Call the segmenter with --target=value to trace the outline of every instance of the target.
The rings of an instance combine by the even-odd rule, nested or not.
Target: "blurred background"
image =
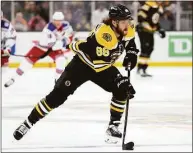
[[[137,8],[144,2],[134,1],[109,1],[105,2],[101,1],[57,1],[29,1],[1,1],[1,8],[4,14],[4,17],[11,21],[17,31],[23,32],[30,31],[41,31],[46,24],[51,20],[52,15],[54,11],[62,11],[65,15],[65,20],[69,21],[75,31],[89,31],[100,22],[101,22],[102,18],[108,15],[108,11],[109,7],[115,4],[123,4],[127,6],[132,12],[136,21],[137,19]],[[193,2],[189,1],[165,1],[162,3],[164,10],[163,16],[162,16],[160,21],[163,28],[167,31],[192,31],[192,7]]]

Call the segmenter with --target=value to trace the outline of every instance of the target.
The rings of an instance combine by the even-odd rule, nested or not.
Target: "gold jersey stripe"
[[[123,113],[124,111],[124,109],[120,109],[116,108],[111,105],[110,108],[115,111]]]
[[[43,102],[48,110],[51,111],[53,109],[51,108],[46,104],[45,100],[44,99]]]
[[[75,52],[83,62],[89,66],[94,70],[97,72],[103,71],[104,70],[112,66],[112,64],[110,63],[104,63],[104,61],[102,62],[103,61],[98,61],[96,65],[89,60],[84,53],[85,52],[83,52],[79,50],[76,51],[76,48],[74,46],[77,44],[71,43],[69,46],[69,48]],[[101,62],[103,63],[98,63]]]
[[[156,1],[149,0],[144,3],[154,8],[158,8],[158,5]]]
[[[147,18],[147,14],[143,11],[139,11],[138,16],[142,16],[143,18]]]
[[[94,71],[99,72],[103,71],[103,70],[107,69],[113,65],[108,64],[110,65],[106,65],[103,67],[95,68],[87,62],[85,61],[83,57],[79,54],[78,53],[79,58],[86,64],[91,67]]]
[[[38,112],[41,116],[44,116],[40,110],[38,105],[38,103],[35,107]]]
[[[93,63],[96,64],[112,64],[110,62],[106,62],[102,60],[94,60]]]

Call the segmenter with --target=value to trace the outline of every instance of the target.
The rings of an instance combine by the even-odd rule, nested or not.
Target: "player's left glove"
[[[161,38],[165,38],[166,34],[164,29],[161,29],[158,31]]]
[[[137,62],[137,55],[139,51],[139,50],[133,47],[131,47],[126,51],[126,55],[123,61],[123,66],[127,68],[130,63],[131,65],[130,66],[130,70],[131,70],[136,66]]]

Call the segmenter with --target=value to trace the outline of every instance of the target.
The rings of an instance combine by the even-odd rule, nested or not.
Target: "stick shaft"
[[[126,104],[125,113],[124,127],[123,134],[122,147],[123,147],[125,143],[125,139],[127,127],[128,114],[129,106],[129,95],[128,95]],[[128,78],[130,82],[130,68],[129,66],[127,70],[128,72]]]

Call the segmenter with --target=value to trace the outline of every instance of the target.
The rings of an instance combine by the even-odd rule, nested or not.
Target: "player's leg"
[[[67,65],[67,60],[65,56],[64,55],[62,50],[57,50],[59,51],[52,51],[49,55],[54,61],[56,65],[55,72],[55,83],[61,75],[64,70],[66,65]]]
[[[10,55],[6,53],[7,51],[6,52],[2,50],[1,51],[1,68],[2,72],[1,70],[2,74],[6,72],[8,69],[9,65],[9,61]]]
[[[141,52],[139,56],[138,64],[138,68],[137,70],[138,74],[139,74],[144,77],[148,76],[152,76],[146,73],[146,69],[147,69],[150,56],[150,51],[151,53],[153,49],[151,43],[152,45],[152,40],[153,34],[151,33],[146,32],[142,31],[143,32],[138,32],[139,37],[141,46]]]
[[[148,38],[149,40],[149,47],[147,51],[147,54],[149,60],[154,49],[154,34],[152,33],[150,33]],[[149,74],[148,75],[146,71],[149,65],[147,61],[147,64],[145,66],[145,71],[147,76],[153,76]]]
[[[143,39],[143,41],[141,41],[141,53],[139,57],[138,68],[138,74],[139,74],[143,77],[151,77],[151,75],[146,72],[148,65],[151,53],[153,50],[152,43],[153,33],[143,32],[141,39]]]
[[[2,72],[1,70],[2,74],[6,72],[8,68],[9,64],[9,56],[1,56],[1,68]]]
[[[105,90],[109,92],[112,92],[113,96],[111,100],[110,109],[110,120],[108,128],[106,132],[108,137],[106,141],[111,143],[115,143],[122,137],[122,133],[119,131],[118,127],[120,123],[121,118],[123,113],[127,98],[127,91],[128,91],[127,87],[123,88],[120,86],[118,86],[119,82],[124,81],[125,78],[121,75],[117,68],[113,67],[110,68],[97,74],[92,78],[91,82],[92,81],[101,87]]]
[[[10,80],[6,82],[4,86],[7,87],[8,87],[14,83],[16,79],[21,78],[19,77],[23,76],[24,72],[33,67],[33,65],[40,59],[36,57],[38,57],[42,55],[43,53],[44,55],[44,51],[43,51],[40,49],[34,46],[26,55],[27,57],[22,61],[20,65],[16,70],[16,71],[13,76],[9,79]]]
[[[67,66],[65,70],[57,81],[55,85],[53,90],[44,98],[40,100],[33,109],[25,121],[15,130],[14,135],[15,139],[20,140],[34,124],[44,117],[49,114],[49,112],[56,108],[65,102],[70,94],[74,94],[72,93],[82,84],[88,80],[89,76],[88,66],[82,63],[79,59],[75,58],[67,65]]]

